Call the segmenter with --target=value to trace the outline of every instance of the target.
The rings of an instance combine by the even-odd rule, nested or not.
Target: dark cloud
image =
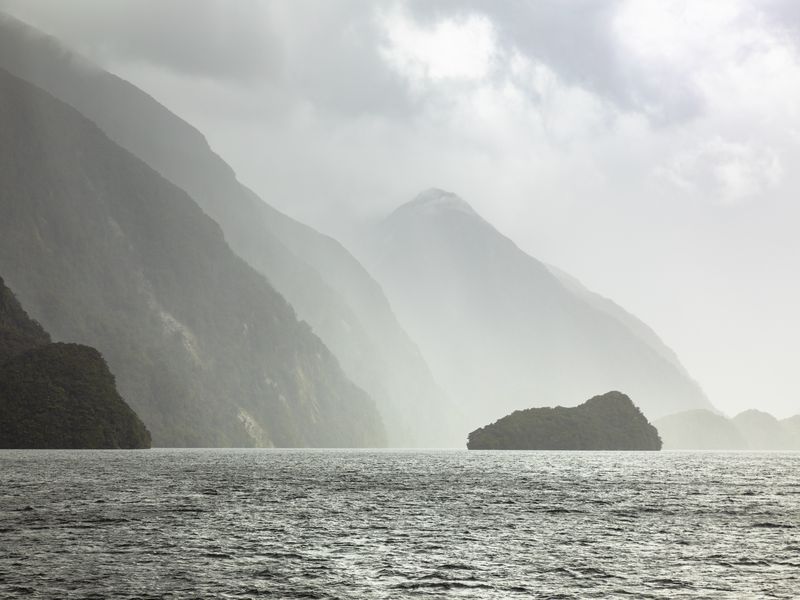
[[[214,0],[199,2],[188,0],[139,0],[135,2],[120,0],[78,0],[67,3],[56,0],[41,0],[37,2],[6,0],[0,6],[37,26],[58,36],[81,49],[87,49],[115,60],[136,60],[150,62],[178,72],[215,78],[248,80],[274,76],[283,60],[270,23],[259,3],[252,0],[229,2]]]
[[[546,65],[564,81],[597,94],[624,110],[641,112],[657,123],[670,123],[691,118],[703,112],[703,101],[695,89],[677,73],[650,65],[639,65],[620,48],[613,25],[621,0],[605,2],[583,0],[567,3],[556,0],[494,2],[490,0],[419,0],[378,4],[365,0],[266,2],[254,0],[169,0],[70,0],[0,0],[0,6],[81,48],[88,49],[108,61],[142,61],[190,76],[198,76],[246,84],[271,83],[320,109],[349,115],[383,114],[395,117],[412,116],[427,98],[424,94],[410,94],[406,81],[386,65],[380,53],[385,35],[378,14],[400,7],[423,25],[477,13],[487,16],[496,31],[499,49],[507,59],[514,51]],[[509,77],[507,62],[495,70],[492,75],[501,81]]]
[[[134,2],[122,0],[74,0],[67,4],[59,0],[0,0],[0,10],[5,10],[58,37],[104,64],[132,62],[142,62],[183,75],[245,85],[269,84],[320,109],[349,114],[382,113],[398,116],[411,113],[415,106],[403,80],[385,66],[378,52],[382,34],[374,18],[374,4],[363,0],[343,0],[336,2],[277,2],[206,0],[141,0]]]
[[[0,7],[108,61],[143,61],[181,74],[249,84],[270,83],[319,109],[348,115],[381,114],[397,118],[413,116],[429,97],[410,93],[406,81],[386,65],[379,51],[386,41],[379,15],[397,8],[406,11],[423,26],[432,26],[443,19],[483,14],[492,22],[501,54],[506,58],[517,52],[550,68],[563,82],[586,89],[625,111],[643,113],[654,125],[667,125],[694,119],[707,110],[702,94],[678,66],[639,61],[621,44],[616,19],[624,1],[505,0],[412,0],[381,4],[367,0],[307,1],[211,0],[70,0],[0,0]],[[751,12],[800,43],[800,5],[792,0],[766,0]],[[508,64],[501,62],[491,75],[501,82],[509,77]],[[527,90],[535,102],[535,91]]]

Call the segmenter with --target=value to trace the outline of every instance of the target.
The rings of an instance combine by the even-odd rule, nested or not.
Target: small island
[[[151,435],[139,418],[118,393],[114,378],[100,352],[91,347],[77,344],[52,343],[49,334],[24,311],[14,295],[0,277],[0,448],[150,448]]]
[[[662,443],[657,430],[647,419],[627,395],[617,391],[613,391],[592,398],[577,407],[534,408],[517,411],[500,419],[494,423],[478,429],[469,434],[467,448],[471,450],[605,450],[656,451],[661,449]]]

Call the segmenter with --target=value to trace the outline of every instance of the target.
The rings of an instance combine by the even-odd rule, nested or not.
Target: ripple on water
[[[481,598],[537,597],[558,598],[688,598],[795,597],[800,585],[800,454],[439,452],[155,450],[140,452],[86,452],[0,451],[0,597],[41,598],[193,598],[197,597],[364,598],[448,597]]]

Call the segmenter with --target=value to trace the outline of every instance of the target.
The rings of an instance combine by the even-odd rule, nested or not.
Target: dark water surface
[[[558,453],[183,450],[143,451],[0,451],[0,597],[41,598],[530,598],[800,598],[800,454],[686,453]]]

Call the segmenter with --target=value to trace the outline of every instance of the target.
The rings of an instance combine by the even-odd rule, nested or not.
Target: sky
[[[800,413],[800,172],[800,5],[792,0],[706,2],[649,0],[429,1],[305,0],[225,2],[221,0],[0,0],[0,8],[60,38],[107,69],[134,83],[201,130],[243,181],[275,207],[347,243],[360,231],[424,189],[435,186],[455,192],[529,254],[565,270],[643,319],[671,346],[717,407],[730,415],[754,407],[782,417]]]

